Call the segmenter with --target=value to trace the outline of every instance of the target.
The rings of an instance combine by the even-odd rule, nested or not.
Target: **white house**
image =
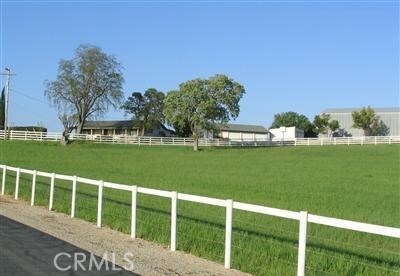
[[[281,128],[277,128],[269,129],[270,137],[271,141],[284,141],[282,140],[288,141],[293,140],[296,138],[304,138],[304,131],[301,129],[294,127],[279,127]]]

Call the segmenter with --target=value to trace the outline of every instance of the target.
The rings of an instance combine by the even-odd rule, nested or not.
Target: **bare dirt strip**
[[[142,275],[243,275],[249,275],[235,270],[227,270],[222,265],[181,252],[171,252],[169,249],[154,243],[140,239],[132,240],[129,235],[116,231],[110,229],[106,227],[98,228],[92,223],[79,219],[73,219],[65,214],[48,211],[45,207],[29,206],[27,202],[21,201],[16,201],[7,195],[0,197],[0,215],[4,216],[48,234],[101,257],[105,253],[115,253],[116,258],[115,263],[122,267],[130,265],[124,258],[124,254],[129,251],[133,255],[128,258],[133,262],[133,266],[132,272]],[[48,262],[53,263],[53,258]]]

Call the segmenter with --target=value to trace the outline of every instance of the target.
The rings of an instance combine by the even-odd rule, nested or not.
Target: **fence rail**
[[[107,182],[80,177],[37,171],[38,170],[25,169],[4,165],[0,165],[2,169],[2,178],[1,195],[4,195],[6,182],[6,177],[7,171],[12,171],[16,172],[15,192],[15,199],[18,199],[18,194],[20,173],[32,174],[31,205],[34,206],[36,177],[37,175],[47,177],[51,179],[50,189],[49,210],[53,209],[54,187],[56,179],[72,181],[71,217],[75,217],[75,212],[76,186],[78,182],[85,184],[98,186],[97,227],[101,227],[102,223],[102,211],[103,189],[105,187],[125,191],[131,193],[131,236],[134,240],[136,236],[136,225],[137,193],[164,197],[171,199],[171,223],[170,250],[175,251],[177,247],[177,202],[180,200],[211,205],[221,207],[226,209],[225,224],[225,247],[224,266],[229,269],[231,265],[232,229],[232,218],[233,210],[238,210],[295,220],[299,221],[299,234],[298,253],[297,276],[305,276],[307,229],[308,223],[318,224],[333,227],[355,231],[379,235],[400,239],[400,228],[389,227],[316,215],[310,214],[306,211],[302,211],[298,212],[239,202],[228,199],[222,199],[186,194],[173,191],[158,190],[130,185]]]
[[[200,146],[245,147],[257,147],[280,146],[312,146],[335,145],[350,145],[379,144],[400,144],[400,136],[373,136],[367,137],[363,136],[361,137],[338,137],[316,138],[297,138],[290,140],[265,140],[243,139],[232,139],[202,138],[198,141]],[[71,134],[70,139],[78,141],[86,141],[95,143],[118,144],[149,145],[162,145],[189,146],[193,146],[193,138],[171,137],[159,137],[137,136],[113,135],[115,136],[99,135],[77,134]],[[0,130],[0,139],[5,137],[11,140],[55,141],[60,141],[62,137],[62,133],[52,132],[15,131],[8,131],[6,136],[4,130]]]

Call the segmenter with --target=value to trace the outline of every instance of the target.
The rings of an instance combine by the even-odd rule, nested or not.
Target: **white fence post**
[[[305,274],[305,270],[306,252],[306,248],[307,230],[308,212],[306,211],[300,211],[299,230],[299,234],[298,255],[298,259],[297,276],[304,276]]]
[[[2,182],[1,195],[4,195],[5,189],[6,175],[7,167],[5,164],[3,168]]]
[[[177,192],[175,191],[174,190],[171,194],[171,251],[176,251],[176,246],[177,228]]]
[[[71,218],[73,218],[75,217],[76,203],[76,190],[77,180],[77,176],[73,176],[72,191],[71,209]]]
[[[132,186],[131,205],[131,238],[134,239],[136,238],[136,217],[137,199],[137,186],[135,185],[133,186]]]
[[[377,137],[375,136],[374,143],[376,146],[377,142]]]
[[[49,210],[52,210],[53,209],[54,193],[54,187],[55,177],[55,173],[52,173],[51,177],[50,192],[49,206]]]
[[[231,266],[231,251],[232,231],[232,220],[233,206],[233,202],[231,199],[227,199],[229,200],[226,200],[226,223],[225,244],[225,253],[224,264],[225,268],[229,269]]]
[[[97,217],[97,227],[99,228],[101,227],[102,219],[102,199],[103,189],[104,183],[102,179],[100,182],[99,180],[98,193],[98,200]]]
[[[34,204],[35,194],[36,181],[37,171],[35,170],[33,171],[32,184],[31,199],[31,206],[35,205]]]
[[[19,199],[18,198],[19,188],[20,172],[20,168],[17,168],[16,177],[15,195],[15,200]]]

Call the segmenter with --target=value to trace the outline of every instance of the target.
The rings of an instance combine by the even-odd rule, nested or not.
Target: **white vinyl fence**
[[[178,200],[211,205],[220,207],[226,209],[225,236],[225,249],[224,266],[229,269],[231,265],[232,227],[233,209],[256,213],[299,221],[297,275],[300,276],[305,276],[306,249],[307,237],[307,224],[311,223],[344,229],[379,235],[400,239],[400,228],[396,228],[321,216],[310,214],[306,211],[302,211],[298,212],[245,203],[238,202],[231,199],[220,199],[162,190],[158,190],[130,185],[119,184],[108,182],[101,180],[94,180],[86,178],[19,168],[5,165],[0,165],[3,171],[2,176],[1,196],[5,194],[6,176],[7,171],[12,171],[16,172],[15,192],[15,199],[18,199],[19,182],[21,173],[32,175],[31,205],[33,206],[35,201],[35,188],[36,176],[42,176],[50,178],[50,187],[49,210],[52,210],[53,204],[55,179],[72,181],[71,217],[75,216],[76,189],[77,183],[93,185],[98,187],[97,227],[101,227],[102,223],[102,211],[103,187],[126,191],[131,194],[131,236],[134,240],[136,236],[136,223],[137,193],[150,195],[167,198],[171,199],[171,204],[170,249],[175,252],[177,243],[177,204]]]
[[[286,146],[312,146],[335,145],[350,145],[379,144],[400,144],[400,136],[375,136],[363,137],[340,137],[318,138],[296,138],[293,140],[265,140],[243,139],[233,139],[201,138],[199,141],[199,146],[245,147]],[[87,141],[96,143],[119,144],[150,145],[164,145],[189,146],[193,146],[193,138],[171,137],[130,136],[120,135],[116,135],[112,136],[106,135],[72,134],[69,139],[79,141]],[[7,139],[14,140],[52,141],[61,141],[62,133],[52,132],[15,131],[12,130],[7,133]],[[0,139],[4,139],[5,135],[4,130],[0,130]]]

